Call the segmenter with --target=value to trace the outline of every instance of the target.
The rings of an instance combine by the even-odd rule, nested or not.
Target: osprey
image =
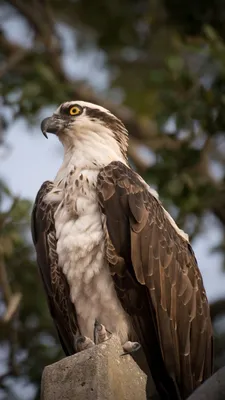
[[[64,102],[52,116],[43,120],[41,126],[43,134],[47,137],[47,132],[57,135],[64,147],[64,159],[54,181],[45,181],[38,192],[32,214],[32,234],[37,256],[37,260],[47,295],[49,308],[58,332],[61,344],[66,355],[71,355],[90,346],[103,341],[109,337],[109,332],[117,334],[126,353],[131,353],[142,346],[150,370],[161,399],[184,399],[212,373],[212,330],[209,307],[200,272],[187,235],[179,228],[160,202],[157,195],[138,174],[129,167],[127,158],[128,134],[122,122],[109,111],[97,105],[81,101]]]

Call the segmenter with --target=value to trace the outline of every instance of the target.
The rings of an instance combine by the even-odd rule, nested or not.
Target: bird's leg
[[[135,342],[127,341],[123,346],[124,353],[121,354],[121,356],[128,355],[126,354],[131,354],[137,351],[141,348],[141,345],[137,342]]]
[[[81,351],[86,350],[94,346],[95,344],[91,339],[85,336],[77,336],[75,339],[74,343],[76,352],[80,352]]]
[[[112,334],[106,329],[104,325],[100,324],[96,318],[94,326],[94,342],[95,344],[99,344],[102,343],[110,338]]]

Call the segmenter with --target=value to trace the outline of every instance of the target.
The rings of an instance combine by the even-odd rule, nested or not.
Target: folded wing
[[[66,355],[71,355],[75,353],[74,342],[74,336],[78,329],[75,310],[73,303],[70,300],[69,288],[68,283],[61,269],[58,264],[58,257],[56,249],[57,242],[56,238],[54,217],[55,207],[53,204],[46,204],[43,199],[52,188],[52,183],[48,181],[44,182],[39,191],[36,198],[32,214],[32,236],[37,255],[37,261],[44,286],[50,311],[58,332],[61,344]]]
[[[102,211],[106,216],[106,222],[109,239],[107,255],[118,296],[124,309],[129,313],[133,326],[145,352],[151,372],[157,388],[163,399],[184,399],[212,373],[212,330],[208,304],[200,272],[192,249],[188,241],[181,234],[176,225],[171,222],[158,199],[149,191],[147,186],[136,173],[121,162],[113,162],[100,171],[97,188],[99,200]],[[125,261],[121,268],[115,264],[121,258]]]

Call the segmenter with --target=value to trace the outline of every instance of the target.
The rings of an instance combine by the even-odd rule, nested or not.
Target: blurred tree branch
[[[4,74],[5,74],[14,68],[23,60],[27,53],[25,50],[21,49],[22,50],[19,50],[10,56],[0,68],[0,78],[2,78]]]
[[[15,314],[18,310],[21,300],[22,296],[22,294],[18,292],[13,294],[9,284],[9,280],[7,275],[6,268],[5,264],[3,259],[0,259],[0,286],[2,290],[6,306],[6,310],[2,318],[2,322],[5,323],[9,323],[13,318]]]
[[[220,315],[225,315],[225,299],[223,298],[224,299],[220,299],[213,302],[210,307],[211,313],[211,317],[213,321],[218,317],[222,316]]]

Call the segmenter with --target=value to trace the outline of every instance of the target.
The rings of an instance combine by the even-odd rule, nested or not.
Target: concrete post
[[[41,400],[146,400],[146,389],[147,377],[129,355],[121,356],[123,352],[119,341],[117,337],[113,336],[108,341],[72,356],[63,359],[45,368],[42,377]]]

